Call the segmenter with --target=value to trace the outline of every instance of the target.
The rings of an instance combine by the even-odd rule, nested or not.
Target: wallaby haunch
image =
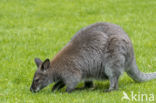
[[[152,73],[144,73],[140,71],[139,70],[136,64],[136,62],[133,49],[132,44],[128,36],[123,30],[120,26],[114,24],[108,23],[96,23],[82,29],[78,32],[75,35],[67,45],[56,55],[52,61],[48,59],[46,59],[43,63],[40,59],[36,58],[35,62],[38,68],[34,76],[31,88],[29,89],[33,92],[36,92],[47,86],[47,85],[51,83],[56,82],[56,84],[54,85],[52,90],[59,89],[63,88],[66,84],[67,88],[66,89],[67,92],[71,92],[81,80],[85,80],[85,87],[89,87],[93,86],[93,82],[89,79],[106,80],[106,79],[110,80],[110,85],[108,90],[105,91],[110,91],[118,89],[118,80],[120,76],[124,71],[134,80],[138,82],[149,81],[147,80],[155,79],[156,77],[156,72]]]

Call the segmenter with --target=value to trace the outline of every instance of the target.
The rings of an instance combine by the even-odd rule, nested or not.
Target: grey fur
[[[62,86],[66,85],[67,87],[67,92],[71,92],[81,80],[96,79],[104,80],[109,79],[110,81],[110,86],[108,90],[105,91],[108,91],[114,90],[118,89],[118,80],[120,76],[124,71],[127,72],[130,77],[134,80],[138,82],[146,81],[148,80],[155,79],[156,77],[156,73],[141,73],[137,67],[133,49],[132,44],[128,36],[127,35],[120,26],[114,24],[108,23],[96,23],[82,29],[78,32],[75,35],[71,40],[56,56],[50,63],[50,66],[48,70],[47,68],[47,75],[50,82],[51,83],[55,81],[62,81]],[[54,87],[56,87],[52,89],[54,90],[59,84],[58,89],[61,84],[57,83]]]

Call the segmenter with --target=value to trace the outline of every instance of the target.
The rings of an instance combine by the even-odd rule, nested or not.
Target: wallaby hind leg
[[[109,89],[106,89],[105,92],[109,92],[115,90],[119,89],[118,88],[118,77],[117,76],[109,78],[110,82],[110,84]]]
[[[105,67],[105,72],[108,77],[110,81],[110,85],[108,90],[104,90],[107,92],[109,92],[113,90],[117,90],[118,88],[118,80],[120,76],[123,72],[124,70],[124,66],[125,60],[124,56],[120,55],[116,56],[113,56],[115,57],[110,59],[113,59],[109,61],[111,62],[107,62],[106,66]]]
[[[93,86],[93,81],[85,81],[84,84],[84,88],[92,88]]]

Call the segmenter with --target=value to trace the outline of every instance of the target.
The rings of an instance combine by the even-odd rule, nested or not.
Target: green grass
[[[103,90],[109,87],[109,82],[95,81],[95,89],[93,90],[74,91],[73,93],[69,94],[65,92],[65,88],[60,91],[53,93],[51,92],[51,88],[53,84],[47,87],[38,93],[34,94],[29,91],[29,90],[36,67],[34,60],[35,57],[39,57],[43,60],[47,58],[53,58],[57,53],[70,39],[79,29],[88,25],[96,22],[103,21],[114,23],[119,25],[124,28],[124,29],[132,40],[134,46],[137,63],[141,71],[146,72],[152,72],[156,71],[156,26],[156,1],[154,0],[85,0],[0,0],[0,103],[44,103],[42,102],[49,103],[47,102],[56,103],[101,103],[121,103],[122,96],[124,90],[129,96],[131,91],[137,94],[138,92],[143,93],[149,94],[154,93],[156,100],[156,80],[151,81],[143,83],[136,83],[125,74],[120,78],[119,85],[119,91],[115,91],[110,93],[104,93]],[[80,82],[79,87],[80,87],[84,84]],[[124,100],[123,102],[129,102]]]

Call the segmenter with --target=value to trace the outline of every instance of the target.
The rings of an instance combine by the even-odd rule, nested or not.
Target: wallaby
[[[61,89],[62,88],[66,85],[67,86],[66,91],[69,92],[73,91],[78,83],[82,80],[86,81],[85,82],[85,87],[92,87],[93,83],[90,79],[104,80],[108,79],[110,81],[110,85],[108,90],[106,90],[107,92],[118,89],[118,80],[121,74],[125,71],[134,81],[139,82],[147,81],[156,78],[156,72],[152,73],[144,73],[140,71],[139,70],[136,64],[136,62],[133,49],[132,44],[128,36],[121,27],[115,24],[108,23],[104,23],[100,22],[101,23],[96,23],[82,29],[75,34],[75,35],[67,45],[56,55],[52,61],[48,59],[46,59],[43,63],[40,59],[36,58],[35,62],[38,68],[36,72],[35,73],[32,84],[30,90],[33,92],[37,92],[48,85],[49,84],[54,82],[58,82],[53,86],[52,91]]]

